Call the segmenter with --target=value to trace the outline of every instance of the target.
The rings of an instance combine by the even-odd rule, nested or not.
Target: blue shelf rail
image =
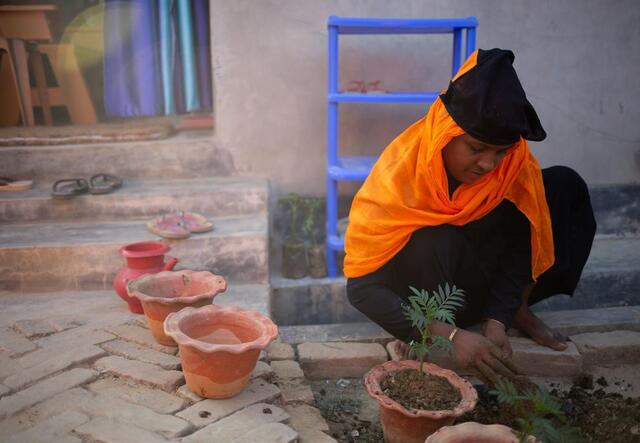
[[[362,18],[330,16],[328,20],[328,88],[327,167],[326,193],[327,235],[326,243],[328,276],[335,277],[338,273],[336,252],[344,250],[344,241],[337,233],[338,213],[338,181],[364,181],[370,172],[377,158],[372,156],[339,156],[338,135],[338,104],[343,103],[431,103],[440,95],[437,91],[418,92],[368,93],[338,92],[338,58],[339,50],[338,39],[339,35],[407,34],[453,34],[452,77],[457,72],[463,61],[475,50],[478,21],[475,17],[459,18],[408,19]],[[465,43],[463,51],[463,36]]]

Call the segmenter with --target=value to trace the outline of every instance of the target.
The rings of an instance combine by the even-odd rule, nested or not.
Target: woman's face
[[[448,173],[461,183],[469,184],[473,183],[497,167],[504,158],[507,153],[514,145],[495,145],[484,143],[474,138],[467,134],[462,135],[454,138],[443,148],[442,154],[445,167]]]

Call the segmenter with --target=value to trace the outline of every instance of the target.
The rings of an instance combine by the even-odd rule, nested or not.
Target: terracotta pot
[[[284,277],[287,278],[297,279],[305,277],[307,272],[306,267],[306,254],[304,241],[286,241],[283,245],[283,249],[282,272]]]
[[[445,377],[455,388],[459,389],[462,396],[461,402],[452,410],[429,411],[425,410],[409,410],[383,393],[380,384],[389,374],[407,369],[419,369],[420,362],[412,360],[405,360],[401,361],[388,361],[371,369],[365,376],[365,385],[369,394],[379,402],[380,410],[380,418],[386,443],[423,443],[427,437],[441,427],[451,425],[456,417],[460,416],[474,408],[478,399],[477,393],[470,383],[451,371],[430,363],[424,363],[423,372],[433,375]]]
[[[135,279],[144,274],[152,274],[172,269],[179,260],[174,258],[165,263],[164,258],[165,253],[169,251],[169,246],[160,242],[148,241],[128,244],[119,249],[119,254],[126,259],[126,265],[118,271],[113,281],[113,285],[116,292],[124,301],[128,303],[129,310],[134,313],[142,314],[143,310],[139,300],[128,295],[126,286],[128,282]]]
[[[173,338],[178,344],[182,367],[187,384],[192,391],[203,397],[218,399],[233,397],[242,391],[247,384],[256,365],[261,351],[278,336],[278,328],[269,318],[255,311],[241,309],[237,307],[222,307],[215,305],[209,305],[198,309],[186,308],[177,313],[169,314],[165,322],[165,333]]]
[[[485,425],[474,422],[467,422],[452,426],[448,426],[441,428],[427,439],[424,443],[518,443],[518,439],[514,431],[510,428],[506,426],[497,424],[491,425]],[[534,436],[529,436],[526,443],[538,443]]]
[[[317,245],[309,247],[307,251],[307,255],[309,267],[309,275],[314,278],[322,278],[327,276],[326,259],[326,251],[324,245]]]
[[[166,271],[155,274],[142,276],[128,283],[127,289],[130,296],[140,300],[150,330],[156,340],[163,345],[176,346],[175,341],[164,333],[164,321],[169,313],[178,311],[186,307],[199,307],[212,304],[213,297],[226,290],[226,283],[223,277],[207,272],[196,272],[189,270],[182,271]]]

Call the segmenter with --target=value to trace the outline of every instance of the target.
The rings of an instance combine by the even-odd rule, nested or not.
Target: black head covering
[[[446,92],[440,96],[445,107],[456,123],[471,136],[485,143],[500,145],[505,145],[517,142],[521,136],[527,140],[540,141],[546,139],[546,134],[533,107],[527,99],[513,66],[514,56],[513,51],[498,49],[484,50],[478,49],[476,66],[450,84]]]

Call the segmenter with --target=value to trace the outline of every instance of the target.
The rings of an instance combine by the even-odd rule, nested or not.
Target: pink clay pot
[[[430,363],[424,363],[422,371],[432,375],[445,377],[462,394],[462,401],[452,410],[429,411],[425,410],[409,410],[383,393],[380,384],[389,374],[407,369],[414,369],[419,370],[420,362],[412,360],[404,360],[402,361],[388,361],[373,368],[365,375],[365,385],[369,395],[378,401],[380,408],[380,418],[386,443],[424,443],[425,439],[441,427],[451,425],[456,418],[473,409],[478,401],[477,392],[470,383],[453,372]]]
[[[170,346],[176,346],[175,341],[164,333],[164,320],[170,313],[179,311],[186,307],[199,307],[212,304],[213,297],[226,290],[226,283],[223,277],[207,272],[196,272],[189,270],[182,271],[166,271],[140,277],[128,283],[127,288],[128,294],[141,302],[146,320],[152,334],[158,343]]]
[[[490,425],[485,425],[474,422],[467,422],[452,426],[448,426],[441,428],[427,439],[424,443],[518,443],[518,439],[514,431],[510,428],[506,426],[496,424]],[[540,443],[533,436],[529,436],[526,441],[528,443]]]
[[[246,310],[235,307],[222,307],[215,305],[209,305],[198,309],[186,308],[176,313],[169,314],[165,322],[165,333],[173,338],[178,344],[182,367],[187,384],[192,391],[203,397],[218,399],[233,397],[244,389],[257,363],[261,351],[278,336],[278,328],[269,318],[253,310]]]

